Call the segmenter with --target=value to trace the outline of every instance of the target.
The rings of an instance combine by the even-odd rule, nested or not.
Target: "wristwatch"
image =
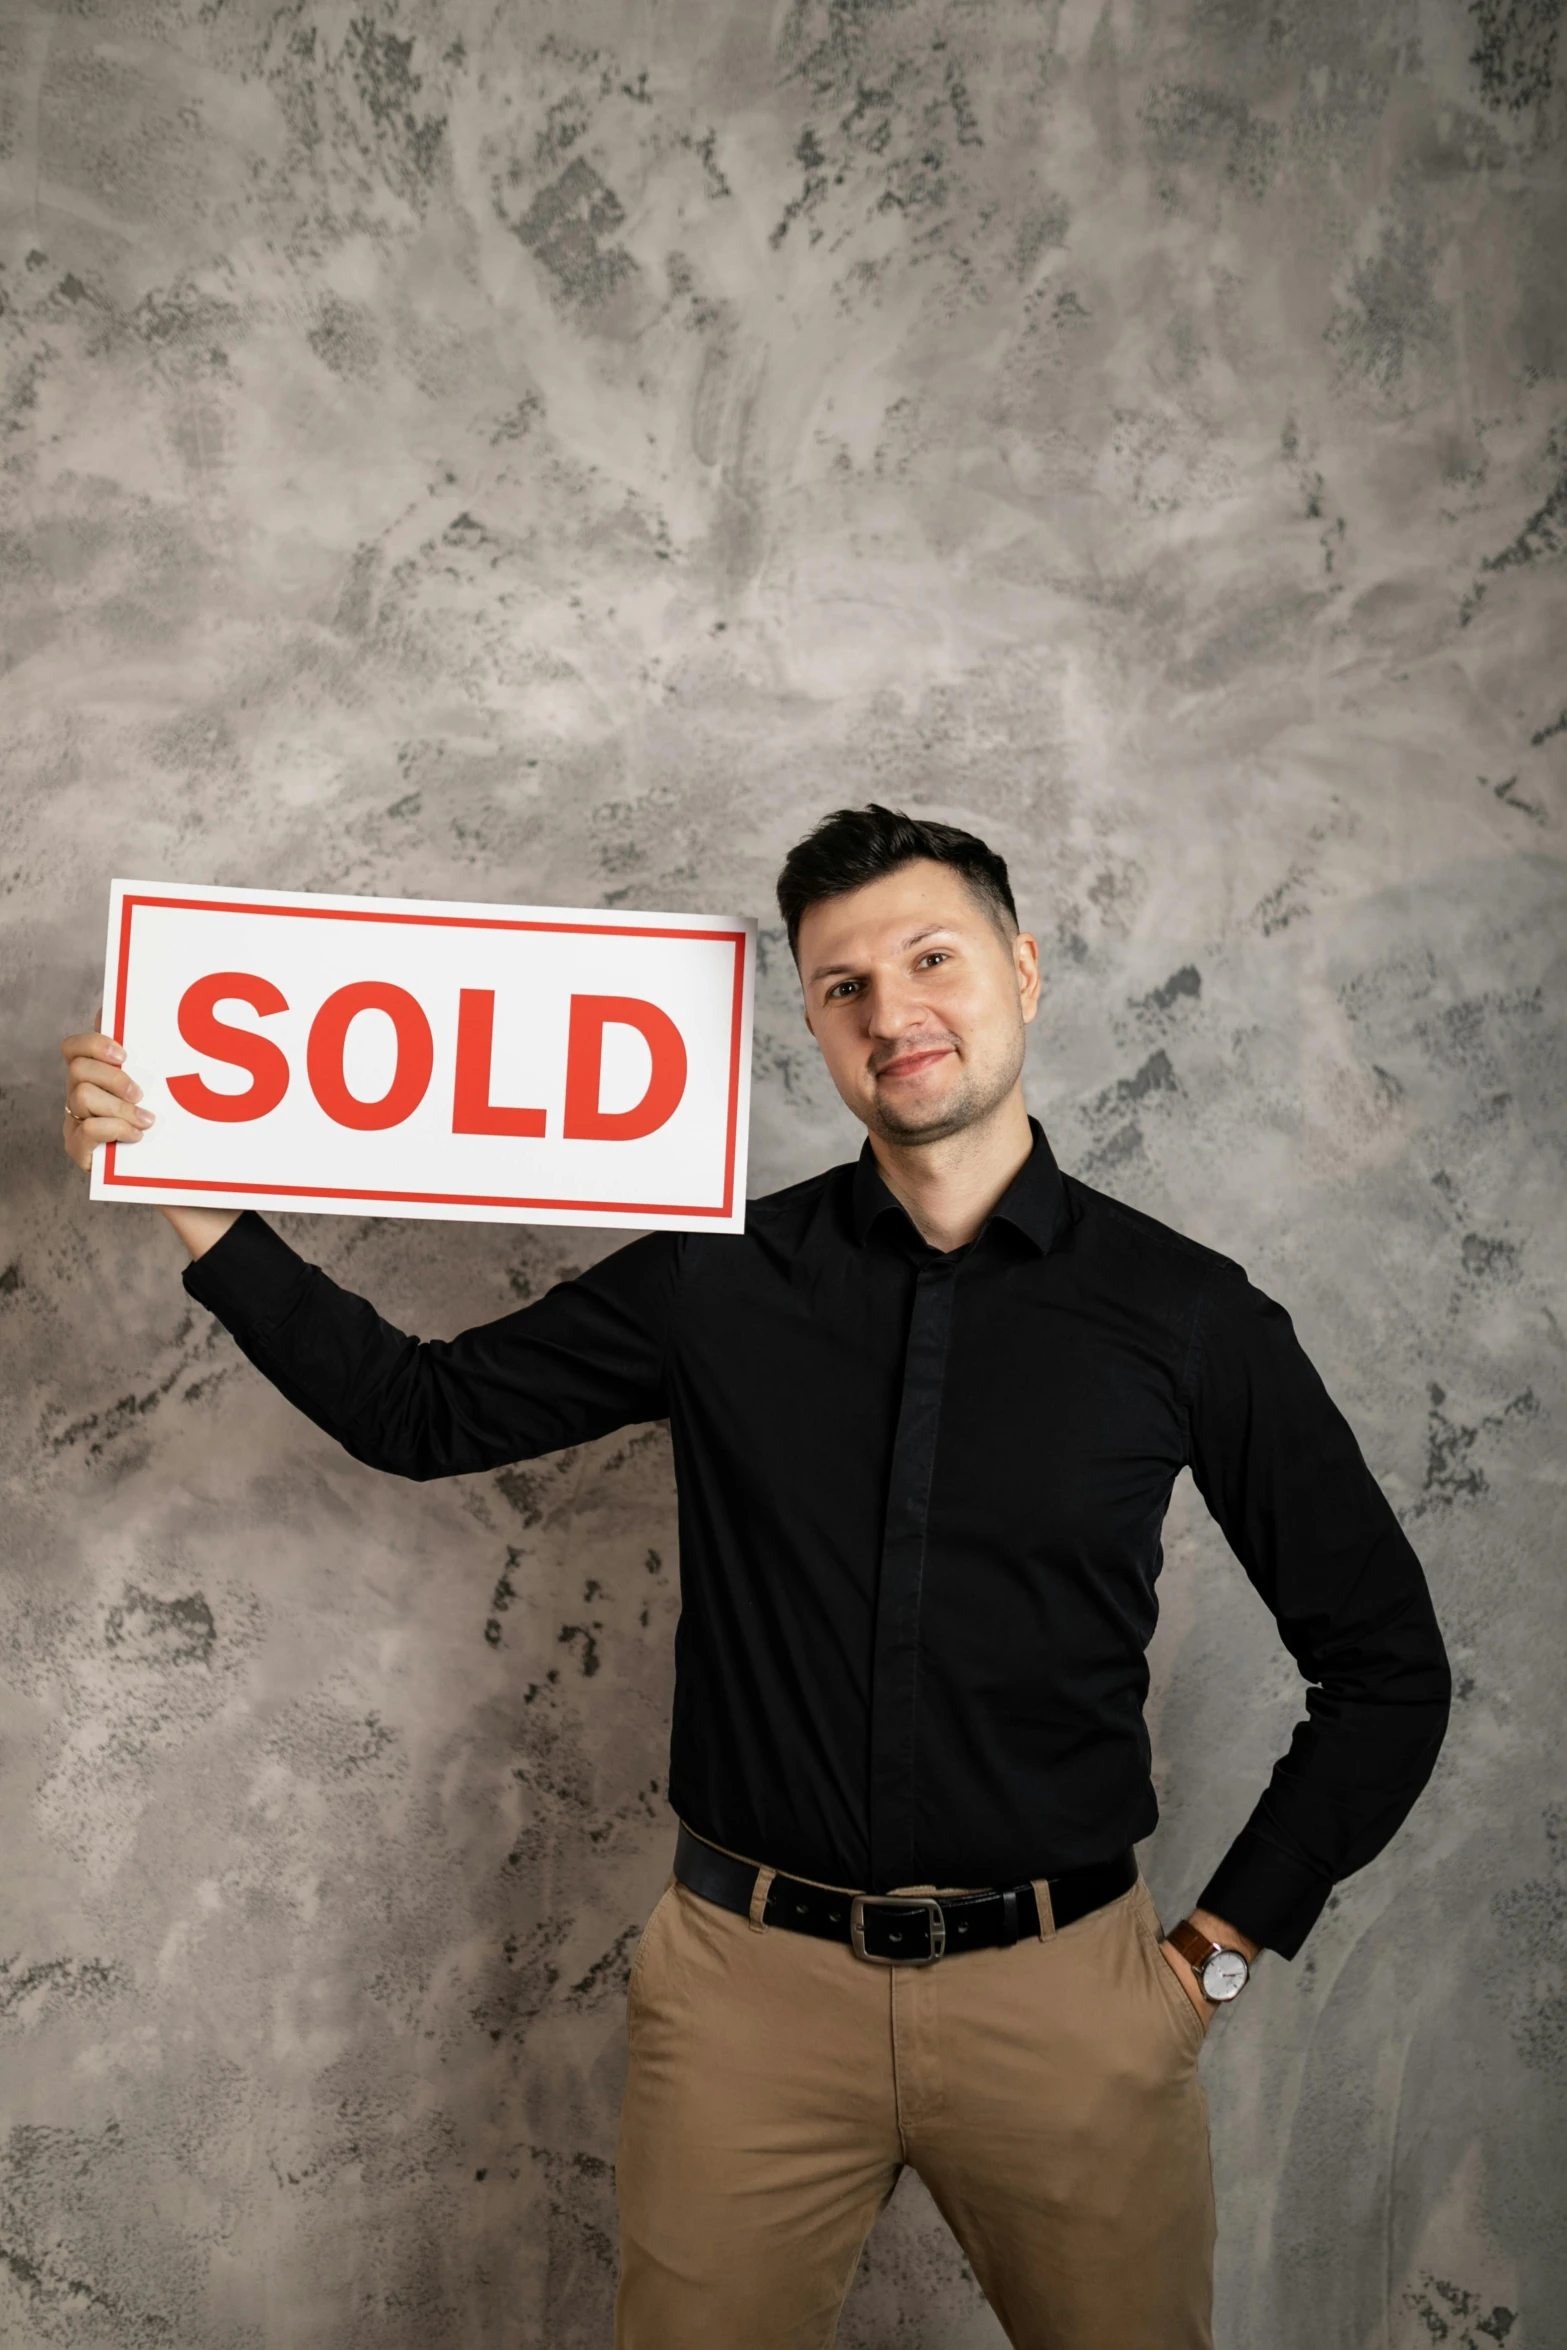
[[[1204,1996],[1215,2006],[1233,2000],[1245,1987],[1250,1977],[1250,1965],[1244,1954],[1237,1949],[1216,1943],[1186,1918],[1169,1930],[1166,1939],[1192,1967]]]

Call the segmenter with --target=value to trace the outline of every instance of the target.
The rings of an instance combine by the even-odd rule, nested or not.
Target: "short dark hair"
[[[1017,915],[1005,860],[978,836],[937,820],[916,818],[871,802],[861,809],[839,808],[821,819],[788,853],[778,878],[777,897],[792,952],[797,952],[798,934],[805,911],[821,901],[851,892],[918,860],[932,860],[957,870],[1000,923],[1003,916],[1016,928]]]

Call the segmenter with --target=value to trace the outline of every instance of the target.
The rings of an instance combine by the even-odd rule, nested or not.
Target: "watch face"
[[[1249,1981],[1249,1965],[1242,1953],[1222,1948],[1208,1957],[1200,1971],[1199,1979],[1204,1992],[1210,2000],[1219,2003],[1235,1998]]]

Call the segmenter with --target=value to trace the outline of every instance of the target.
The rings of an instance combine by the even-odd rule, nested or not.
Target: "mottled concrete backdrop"
[[[1567,1806],[1562,1726],[1563,861],[1567,720],[1567,42],[1544,0],[56,0],[0,0],[0,603],[5,951],[4,1509],[0,1585],[0,2342],[28,2350],[575,2350],[608,2343],[623,1978],[672,1844],[661,1788],[678,1561],[662,1428],[463,1484],[406,1489],[356,1466],[287,1410],[178,1286],[179,1250],[152,1211],[90,1205],[58,1152],[58,1034],[91,1018],[111,873],[353,891],[756,910],[764,930],[753,1174],[766,1190],[855,1146],[808,1045],[768,896],[781,850],[825,806],[873,794],[980,826],[1009,856],[1048,973],[1030,1083],[1066,1165],[1233,1253],[1288,1303],[1430,1567],[1459,1676],[1454,1728],[1429,1797],[1387,1858],[1344,1889],[1296,1965],[1272,1961],[1206,2052],[1220,2183],[1223,2350],[1560,2350],[1567,2341]],[[1166,1824],[1144,1859],[1169,1915],[1241,1822],[1299,1705],[1269,1622],[1184,1485],[1172,1516],[1154,1719]],[[438,1334],[503,1310],[606,1245],[597,1234],[292,1218],[289,1235],[407,1324]],[[848,2350],[979,2350],[1000,2337],[920,2190],[906,2180],[850,2299]]]

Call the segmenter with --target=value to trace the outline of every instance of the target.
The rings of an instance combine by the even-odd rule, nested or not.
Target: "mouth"
[[[880,1084],[892,1080],[906,1080],[919,1075],[950,1055],[953,1048],[948,1045],[922,1049],[904,1055],[874,1072],[875,1081]]]

